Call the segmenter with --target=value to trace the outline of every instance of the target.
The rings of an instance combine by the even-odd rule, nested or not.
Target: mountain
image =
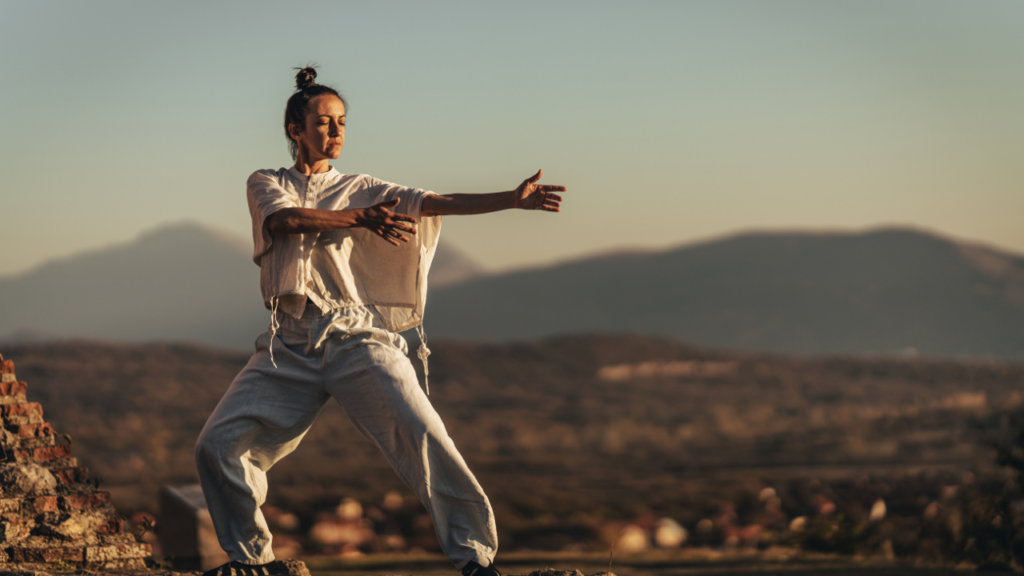
[[[84,253],[54,261],[22,275],[0,279],[0,334],[8,341],[35,341],[77,336],[117,340],[186,340],[249,350],[256,336],[266,330],[270,318],[260,299],[259,268],[252,263],[250,241],[203,225],[187,223],[163,227],[144,234],[130,243]],[[438,248],[436,269],[431,271],[431,280],[443,286],[480,275],[480,267],[444,242]]]
[[[259,269],[252,263],[246,243],[235,237],[197,224],[181,224],[165,227],[146,233],[131,243],[88,252],[51,262],[20,276],[0,280],[0,300],[4,311],[0,321],[0,334],[32,332],[122,340],[191,340],[237,347],[249,347],[257,334],[264,330],[269,318],[262,305],[259,289]]]
[[[481,266],[456,248],[442,241],[439,245],[431,265],[428,280],[429,286],[436,289],[455,285],[475,278],[482,277],[485,273]]]
[[[705,345],[799,353],[920,353],[940,356],[961,355],[1024,358],[1024,257],[908,229],[881,229],[859,234],[750,233],[662,252],[628,253],[590,258],[554,266],[481,278],[431,292],[425,324],[429,336],[496,340],[533,338],[573,332],[631,332],[669,335]]]
[[[626,332],[668,335],[704,345],[794,353],[913,353],[1024,358],[1024,257],[909,229],[883,229],[862,233],[750,233],[670,250],[603,255],[533,270],[484,275],[476,264],[446,244],[440,245],[433,270],[425,326],[430,336],[491,340],[528,339],[566,333]],[[188,340],[247,350],[270,321],[260,300],[258,270],[251,262],[248,241],[197,224],[179,224],[148,232],[133,242],[56,261],[17,277],[0,279],[0,333],[7,341],[39,341],[61,336],[85,336],[116,340]]]

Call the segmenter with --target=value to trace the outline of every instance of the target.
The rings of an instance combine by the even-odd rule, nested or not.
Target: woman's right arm
[[[370,230],[390,243],[397,246],[399,240],[408,242],[408,238],[401,233],[416,234],[415,228],[409,225],[417,223],[415,218],[390,211],[400,202],[396,199],[391,201],[360,209],[336,210],[324,210],[293,207],[283,208],[273,213],[265,221],[264,226],[271,234],[288,234],[313,233],[348,228],[362,227]]]

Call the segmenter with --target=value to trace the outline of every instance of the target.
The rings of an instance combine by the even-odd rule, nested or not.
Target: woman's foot
[[[295,560],[276,560],[268,563],[255,565],[232,561],[202,573],[205,576],[310,576],[308,570],[303,562]]]
[[[496,567],[492,562],[486,568],[473,561],[471,561],[461,570],[462,576],[502,576],[501,572]]]

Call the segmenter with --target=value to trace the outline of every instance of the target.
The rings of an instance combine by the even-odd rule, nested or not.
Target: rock
[[[3,495],[8,497],[15,496],[52,494],[57,486],[57,481],[49,470],[39,465],[29,463],[27,464],[12,464],[0,466],[0,489]]]
[[[650,538],[647,532],[642,528],[638,526],[630,524],[625,526],[621,531],[615,547],[616,550],[624,554],[633,554],[641,552],[649,548]]]
[[[5,428],[0,429],[0,446],[2,446],[4,450],[11,449],[18,445],[19,438]]]
[[[578,570],[559,570],[551,568],[544,568],[544,569],[531,572],[528,576],[586,576]]]
[[[672,518],[662,518],[657,522],[654,533],[654,541],[659,548],[678,548],[681,544],[685,543],[688,537],[688,531]]]
[[[275,569],[292,576],[311,576],[304,562],[298,560],[290,559],[286,560],[276,561],[272,564],[278,565]]]
[[[76,540],[81,538],[87,534],[90,528],[89,523],[91,519],[88,517],[78,515],[76,516],[66,516],[55,525],[43,526],[39,528],[39,533],[58,536],[66,540]]]

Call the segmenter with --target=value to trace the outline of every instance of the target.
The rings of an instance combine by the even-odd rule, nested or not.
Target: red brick
[[[33,451],[33,456],[36,461],[44,461],[62,458],[70,457],[71,453],[69,444],[34,449]]]
[[[0,406],[0,414],[6,418],[14,416],[37,416],[42,417],[43,412],[40,404],[35,402],[22,402],[20,403],[7,404]]]
[[[63,497],[64,502],[69,506],[75,508],[98,508],[110,503],[111,500],[109,492],[94,492],[96,493],[73,494],[67,495]]]
[[[20,548],[16,547],[10,549],[11,560],[15,562],[50,563],[54,563],[62,561],[77,562],[82,562],[85,555],[85,549],[81,548]]]
[[[55,433],[51,425],[47,422],[36,424],[28,424],[17,426],[16,429],[17,435],[22,438],[42,437],[55,434]]]
[[[0,396],[23,396],[26,392],[27,388],[27,384],[22,381],[15,381],[11,382],[0,382]]]
[[[51,470],[58,469],[74,468],[78,466],[77,458],[69,457],[67,458],[59,458],[47,461],[40,461],[38,464]]]
[[[32,504],[35,511],[41,513],[41,512],[56,511],[58,510],[58,496],[43,496],[34,499]]]
[[[56,436],[52,435],[50,436],[46,436],[35,438],[21,439],[17,446],[18,448],[28,450],[46,447],[51,447],[57,445]]]
[[[19,462],[36,462],[43,463],[66,458],[70,456],[70,446],[66,445],[58,445],[49,447],[21,450],[14,450],[15,460]]]
[[[88,468],[84,467],[75,467],[71,468],[52,469],[51,472],[61,484],[72,485],[84,482],[88,476]]]

